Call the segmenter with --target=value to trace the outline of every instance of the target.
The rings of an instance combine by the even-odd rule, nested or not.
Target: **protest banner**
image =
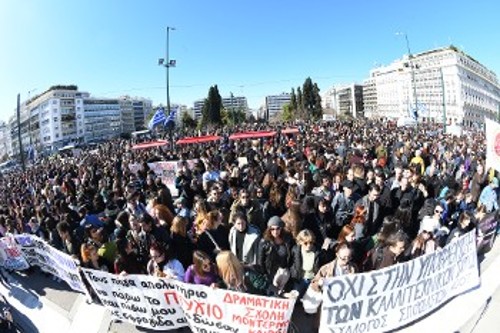
[[[130,172],[136,175],[137,175],[138,171],[142,170],[143,167],[142,164],[138,163],[130,163],[128,166]]]
[[[177,301],[177,296],[174,282],[166,279],[144,275],[133,275],[121,276],[99,271],[82,268],[83,271],[88,281],[104,306],[108,308],[114,318],[139,326],[156,330],[165,330],[176,329],[187,325],[183,312]]]
[[[148,167],[154,172],[156,176],[161,178],[163,184],[167,186],[174,197],[179,195],[177,188],[175,186],[175,180],[177,171],[182,167],[180,159],[175,161],[164,161],[158,162],[148,163]],[[138,174],[136,173],[144,167],[140,164],[136,163],[130,163],[128,166],[129,170],[134,174]],[[193,170],[196,164],[196,160],[193,159],[184,161],[187,163],[189,169]]]
[[[29,264],[24,257],[20,248],[13,237],[4,237],[0,239],[0,265],[10,270],[24,270],[29,268]]]
[[[223,289],[214,289],[206,286],[177,283],[178,287],[177,298],[184,312],[189,325],[194,332],[220,332],[259,333],[263,332],[276,333],[286,333],[290,322],[296,299],[289,299],[259,296],[250,294],[230,291]]]
[[[14,236],[21,249],[21,251],[24,257],[29,264],[39,266],[42,270],[55,276],[66,282],[73,290],[87,294],[87,291],[78,271],[78,262],[70,256],[54,248],[43,240],[36,236],[28,234],[22,234]]]
[[[179,161],[163,161],[161,162],[148,163],[149,168],[159,177],[161,178],[163,184],[167,186],[174,197],[178,195],[178,191],[175,186],[175,180],[178,162]]]
[[[340,276],[326,280],[323,287],[323,299],[320,326],[320,333],[347,333],[386,332],[408,324],[429,313],[451,298],[478,285],[480,283],[477,262],[475,232],[473,231],[453,241],[445,247],[435,252],[410,261],[367,273]]]
[[[497,230],[498,224],[498,220],[496,216],[496,212],[488,214],[479,221],[477,225],[478,234],[477,245],[477,249],[478,253],[483,254],[490,251],[492,247],[496,237]]]

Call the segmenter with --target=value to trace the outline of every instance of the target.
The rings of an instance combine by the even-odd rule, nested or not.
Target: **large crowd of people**
[[[324,278],[379,269],[435,251],[457,237],[474,229],[482,216],[498,209],[498,180],[494,171],[485,169],[485,133],[471,132],[461,137],[446,135],[434,124],[421,124],[416,128],[399,128],[389,122],[375,121],[339,121],[334,123],[298,124],[299,133],[284,134],[284,126],[246,126],[216,129],[222,140],[192,145],[176,145],[173,149],[155,148],[133,151],[128,140],[114,140],[83,151],[78,157],[54,155],[38,161],[25,171],[0,176],[0,235],[31,233],[43,238],[54,247],[75,257],[85,267],[117,274],[146,274],[215,287],[263,295],[301,298],[310,289],[320,292]],[[163,160],[179,160],[180,166],[175,178],[176,197],[147,164]],[[229,140],[230,133],[250,129],[275,129],[277,136],[243,140]],[[140,163],[143,168],[134,174],[128,165]]]

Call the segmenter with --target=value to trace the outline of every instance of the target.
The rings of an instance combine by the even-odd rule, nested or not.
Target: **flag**
[[[164,113],[163,108],[159,107],[149,122],[148,127],[151,131],[157,125],[166,123],[167,119],[167,118]]]
[[[487,145],[486,154],[486,171],[490,167],[500,171],[500,124],[492,120],[485,118],[486,130]]]
[[[165,127],[169,122],[174,122],[175,124],[176,115],[178,108],[179,107],[176,107],[172,109],[170,113],[166,118],[164,122]]]

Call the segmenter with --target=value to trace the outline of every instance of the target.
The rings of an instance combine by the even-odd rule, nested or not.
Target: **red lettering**
[[[177,294],[176,292],[172,292],[168,291],[170,292],[165,292],[164,295],[166,302],[169,306],[171,304],[170,301],[170,297],[173,297],[174,304],[179,304],[178,297],[177,299]]]

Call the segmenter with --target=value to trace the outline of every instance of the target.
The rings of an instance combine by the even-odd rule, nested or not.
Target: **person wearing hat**
[[[498,202],[498,198],[497,189],[499,186],[499,182],[498,178],[494,177],[491,181],[490,184],[483,189],[479,198],[479,205],[484,205],[488,213],[491,212],[498,210],[499,207]]]
[[[268,220],[267,227],[260,242],[257,260],[257,264],[261,272],[265,273],[269,281],[281,280],[283,279],[278,279],[285,275],[282,272],[289,270],[291,263],[292,249],[294,245],[294,240],[290,233],[284,230],[285,223],[277,216],[273,216]],[[285,286],[274,286],[277,290],[269,290],[273,292],[279,291]],[[279,283],[283,281],[275,281]],[[280,275],[277,279],[277,275]]]

